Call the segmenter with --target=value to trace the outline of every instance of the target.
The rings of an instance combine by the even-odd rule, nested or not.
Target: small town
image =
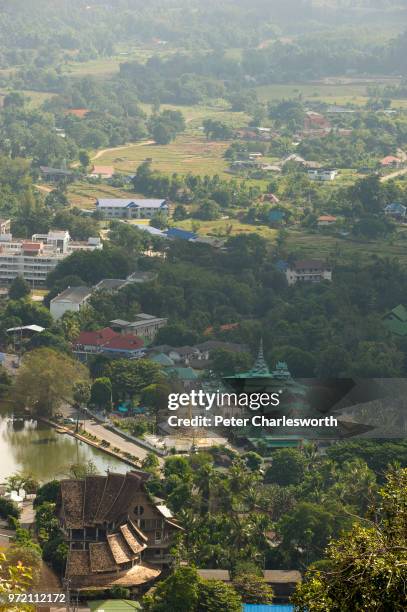
[[[404,0],[206,0],[91,0],[15,0],[0,7],[0,610],[8,612],[404,612],[407,608],[407,123],[407,10]]]

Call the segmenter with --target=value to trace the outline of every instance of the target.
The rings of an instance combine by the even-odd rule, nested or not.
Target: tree
[[[106,377],[96,378],[93,383],[91,389],[91,397],[90,399],[93,405],[94,404],[101,410],[111,409],[112,393],[112,387],[111,380]]]
[[[239,372],[247,371],[252,366],[252,358],[250,354],[246,352],[237,352],[226,349],[219,348],[211,352],[212,369],[217,375],[222,377],[224,376],[233,375]]]
[[[214,200],[208,200],[202,204],[199,208],[195,214],[196,218],[204,220],[215,220],[220,218],[220,207]]]
[[[148,595],[143,598],[143,608],[148,612],[178,612],[192,612],[196,610],[199,594],[199,579],[196,569],[189,567],[179,567],[167,578],[158,584],[152,595]]]
[[[216,580],[206,580],[200,579],[195,568],[191,567],[179,567],[165,580],[158,584],[151,595],[146,595],[143,599],[143,608],[148,612],[191,612],[240,612],[242,605],[241,599],[232,586]]]
[[[207,119],[203,121],[203,127],[205,135],[208,139],[217,140],[225,140],[230,139],[233,135],[233,130],[228,126],[224,123],[218,120]]]
[[[34,507],[38,507],[45,502],[49,502],[56,503],[57,501],[60,489],[60,482],[57,480],[52,480],[38,488],[34,502]]]
[[[263,461],[261,456],[257,453],[253,451],[248,451],[243,457],[247,465],[251,470],[256,471],[261,467]]]
[[[387,476],[387,483],[381,491],[379,501],[371,510],[371,516],[376,518],[375,522],[356,523],[351,530],[332,542],[327,549],[328,568],[320,570],[309,570],[303,583],[298,586],[292,600],[299,612],[310,610],[314,612],[354,612],[355,610],[385,612],[389,610],[400,612],[404,611],[406,602],[405,579],[407,541],[407,468],[390,471]]]
[[[75,384],[87,380],[88,375],[84,366],[68,356],[48,348],[41,348],[25,355],[20,369],[16,379],[15,390],[16,401],[18,405],[29,408],[34,415],[52,416],[53,413],[63,401],[72,401]]]
[[[242,598],[245,603],[264,604],[272,604],[274,595],[272,588],[267,584],[263,577],[258,575],[249,573],[250,574],[245,573],[243,574],[238,574],[233,581],[233,586]]]
[[[290,563],[302,566],[307,566],[312,562],[322,559],[324,551],[330,539],[338,535],[343,528],[349,525],[351,521],[344,511],[343,506],[332,501],[323,505],[306,501],[300,501],[291,512],[284,515],[280,520],[277,527],[282,540],[280,547],[285,559]]]
[[[19,562],[15,564],[9,563],[7,554],[1,553],[0,556],[0,594],[1,600],[9,594],[26,593],[33,583],[33,577],[30,568],[25,566]],[[0,607],[6,612],[23,612],[32,610],[32,606],[19,603],[18,605],[7,604]]]
[[[17,276],[12,282],[10,286],[8,296],[9,294],[9,299],[14,300],[18,300],[26,297],[30,295],[31,291],[30,287],[27,281],[21,276]]]
[[[9,517],[18,519],[20,516],[20,511],[16,503],[4,497],[0,497],[0,517],[4,519],[9,519]]]
[[[91,390],[90,385],[88,381],[79,381],[74,385],[73,394],[73,399],[76,404],[80,407],[87,406],[90,400],[91,396]]]
[[[185,206],[181,204],[179,204],[174,208],[173,219],[175,221],[180,221],[185,220],[188,216],[188,212]]]
[[[196,612],[240,612],[242,608],[242,599],[233,587],[233,586],[217,580],[201,580],[199,586],[198,604],[197,602]]]
[[[265,481],[269,483],[274,483],[283,486],[296,485],[302,482],[304,476],[306,464],[306,460],[302,453],[296,449],[279,449],[273,452],[271,465],[266,472]]]
[[[87,169],[90,163],[90,158],[89,153],[85,150],[80,150],[79,153],[79,160],[82,167],[85,171]]]
[[[17,491],[22,488],[26,491],[27,494],[35,494],[39,487],[39,483],[31,473],[18,472],[6,478],[6,483],[7,491],[11,492],[11,491],[15,490]]]

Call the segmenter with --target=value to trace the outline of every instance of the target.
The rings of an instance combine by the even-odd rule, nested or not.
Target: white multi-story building
[[[111,219],[128,219],[151,218],[159,212],[168,213],[168,205],[166,199],[98,199],[96,203],[96,210],[101,212],[104,218]]]
[[[34,234],[30,240],[20,239],[13,239],[11,234],[0,234],[0,285],[8,285],[18,276],[22,277],[34,287],[45,285],[46,277],[57,265],[62,260],[77,250],[92,250],[104,248],[99,238],[89,238],[87,242],[72,242],[68,231],[51,231],[47,234]]]
[[[332,280],[332,272],[329,266],[325,263],[322,260],[301,260],[297,261],[286,269],[286,277],[289,286],[293,285],[297,282],[303,282],[318,283],[325,280],[330,281]]]

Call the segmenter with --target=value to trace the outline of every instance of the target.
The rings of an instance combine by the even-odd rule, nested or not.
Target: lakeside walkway
[[[97,444],[97,448],[111,455],[114,448],[120,449],[121,453],[128,453],[138,459],[141,463],[147,455],[149,451],[144,447],[131,440],[126,439],[117,433],[108,429],[99,421],[89,416],[87,419],[81,418],[79,421],[81,430],[95,437],[100,441],[104,440],[109,443],[109,447],[105,448]],[[65,418],[76,418],[77,412],[69,405],[65,404],[61,410]],[[82,436],[77,436],[83,441],[92,445],[92,441]],[[161,465],[163,462],[162,458],[158,456],[157,457]],[[126,460],[117,455],[118,459]],[[76,434],[70,430],[73,436]]]

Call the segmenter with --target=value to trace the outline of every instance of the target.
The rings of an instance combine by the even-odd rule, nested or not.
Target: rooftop
[[[321,260],[313,259],[310,259],[306,260],[297,260],[294,264],[293,266],[295,270],[310,269],[316,269],[325,270],[329,268],[325,262]]]
[[[102,346],[111,339],[115,338],[118,334],[110,328],[107,327],[102,329],[94,331],[82,331],[78,337],[75,341],[75,344],[80,345],[98,346]]]
[[[118,335],[110,340],[104,344],[104,349],[110,350],[125,351],[132,351],[137,350],[143,347],[144,343],[142,339],[135,336],[125,335],[127,336]]]
[[[60,302],[69,301],[73,303],[80,304],[85,300],[91,295],[92,291],[91,289],[85,286],[80,286],[76,287],[69,287],[51,300],[51,303],[56,303]]]
[[[131,199],[97,199],[97,207],[102,208],[126,208],[131,207],[138,208],[136,207],[145,208],[160,208],[166,204],[166,199],[138,199],[133,198]]]

